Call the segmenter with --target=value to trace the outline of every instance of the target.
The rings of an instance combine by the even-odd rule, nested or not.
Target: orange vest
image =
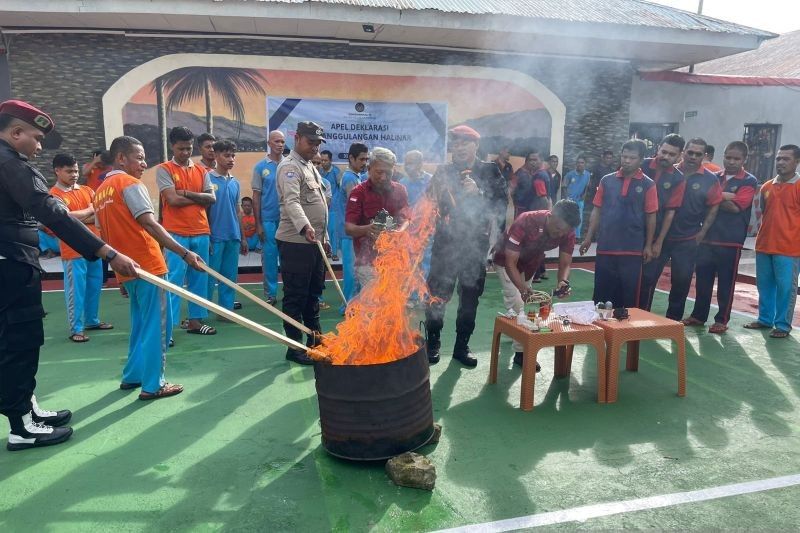
[[[100,226],[103,240],[118,251],[128,256],[139,264],[142,269],[154,275],[164,275],[167,271],[166,264],[158,242],[151,236],[144,229],[134,218],[124,200],[123,191],[129,186],[143,186],[139,180],[121,171],[112,171],[100,186],[95,194],[94,203],[96,212],[95,216]],[[116,273],[117,279],[122,282],[132,279]]]
[[[181,207],[170,206],[162,197],[161,215],[163,220],[162,224],[167,231],[183,236],[193,236],[211,234],[205,207],[197,204]],[[172,160],[159,165],[167,170],[171,176],[175,186],[176,192],[180,190],[186,190],[197,193],[202,193],[204,180],[207,170],[201,165],[192,162],[188,168],[175,164]]]
[[[50,189],[50,194],[55,197],[60,198],[62,202],[66,205],[69,211],[76,211],[85,209],[92,205],[94,196],[94,192],[90,187],[76,185],[74,189],[67,191],[62,190],[56,185]],[[62,240],[60,240],[60,249],[61,257],[64,261],[83,257]],[[93,223],[85,225],[96,235],[101,235]]]
[[[255,215],[242,215],[241,219],[244,236],[247,238],[252,237],[256,232]]]

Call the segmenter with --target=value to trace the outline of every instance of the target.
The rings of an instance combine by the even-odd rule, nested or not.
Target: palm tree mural
[[[261,83],[267,80],[255,69],[220,67],[184,67],[165,74],[153,82],[153,90],[157,93],[159,128],[162,133],[162,138],[166,140],[166,114],[185,103],[201,98],[205,100],[206,122],[206,131],[213,134],[213,110],[211,94],[213,89],[221,98],[223,106],[229,110],[234,121],[240,130],[245,120],[245,111],[241,93],[260,95],[266,94]],[[162,159],[166,158],[166,147]]]

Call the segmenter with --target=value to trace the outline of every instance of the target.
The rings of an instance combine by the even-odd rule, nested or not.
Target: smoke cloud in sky
[[[796,0],[761,0],[757,1],[749,0],[703,0],[703,14],[712,17],[776,33],[786,33],[800,29],[800,3]],[[696,13],[700,0],[648,0],[655,3],[673,7]]]

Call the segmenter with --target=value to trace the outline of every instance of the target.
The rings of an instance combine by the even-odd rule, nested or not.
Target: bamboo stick
[[[238,293],[254,302],[263,308],[279,317],[309,335],[316,335],[313,331],[304,325],[268,303],[262,300],[234,282],[213,269],[205,263],[201,263],[201,268],[210,275],[222,283],[233,289]]]
[[[136,270],[139,277],[165,290],[197,304],[263,336],[286,345],[294,349],[306,352],[312,359],[320,361],[330,361],[329,356],[315,349],[306,346],[259,324],[192,293],[159,277],[138,268]]]
[[[329,261],[328,261],[326,253],[322,244],[320,241],[316,241],[319,250],[326,265],[327,269],[330,274],[338,292],[345,306],[346,306],[348,302],[342,290],[337,278]]]

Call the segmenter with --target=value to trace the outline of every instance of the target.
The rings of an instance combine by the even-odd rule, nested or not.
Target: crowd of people
[[[117,137],[80,170],[74,156],[59,153],[51,162],[57,183],[50,189],[44,176],[29,163],[54,123],[47,114],[22,101],[0,103],[0,277],[0,412],[10,419],[10,451],[60,443],[70,438],[70,411],[44,411],[35,400],[35,376],[43,334],[39,256],[45,232],[60,239],[70,340],[88,342],[87,331],[114,328],[99,318],[99,296],[105,268],[98,258],[110,264],[130,301],[131,336],[119,389],[139,389],[141,401],[178,395],[184,387],[165,381],[166,354],[178,326],[195,335],[217,335],[205,308],[190,301],[183,320],[181,298],[138,277],[137,268],[159,276],[206,300],[216,296],[222,308],[237,309],[232,289],[207,276],[205,265],[236,282],[239,254],[262,253],[264,298],[269,305],[278,305],[278,272],[283,282],[282,312],[307,327],[306,346],[318,346],[325,279],[325,254],[342,262],[344,297],[349,303],[374,276],[375,242],[391,217],[394,229],[402,231],[415,216],[413,207],[425,197],[436,205],[435,231],[421,263],[431,298],[421,302],[411,293],[408,305],[424,307],[425,341],[430,365],[439,362],[445,310],[456,289],[459,295],[452,358],[471,368],[479,362],[469,346],[487,274],[487,259],[499,278],[505,307],[521,312],[534,284],[546,280],[545,251],[559,249],[554,293],[567,294],[575,244],[584,255],[596,239],[594,301],[611,301],[614,307],[651,308],[654,290],[667,263],[671,265],[668,317],[693,327],[707,323],[715,279],[719,310],[709,331],[721,335],[728,327],[742,246],[747,236],[754,200],[759,197],[760,223],[756,244],[759,317],[745,328],[771,328],[770,337],[783,338],[790,333],[800,267],[800,173],[800,147],[784,144],[776,156],[777,177],[761,185],[744,170],[748,146],[736,140],[725,148],[722,168],[712,172],[706,159],[710,150],[704,139],[667,135],[649,159],[643,141],[626,141],[619,155],[606,150],[591,172],[584,155],[561,177],[558,156],[529,151],[515,171],[506,148],[492,162],[479,159],[480,133],[463,124],[448,131],[451,160],[426,173],[423,153],[415,149],[405,154],[401,172],[396,154],[386,148],[355,143],[349,147],[347,169],[335,166],[322,127],[313,122],[299,122],[289,151],[284,133],[272,130],[267,137],[268,152],[251,173],[252,197],[243,197],[235,171],[237,146],[232,141],[175,127],[169,133],[172,158],[155,169],[159,200],[155,207],[140,177],[147,167],[143,143],[130,136]],[[306,352],[289,347],[285,358],[300,364],[312,364]],[[692,314],[684,318],[685,304],[694,277],[697,296]],[[303,331],[284,321],[285,336],[302,343]],[[523,348],[515,342],[513,363],[522,365]]]

